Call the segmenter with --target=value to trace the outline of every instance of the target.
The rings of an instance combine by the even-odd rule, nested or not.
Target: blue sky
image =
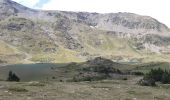
[[[50,0],[40,0],[33,6],[36,8],[42,8],[44,4],[48,4],[46,3],[50,2]]]
[[[38,9],[42,9],[43,5],[48,4],[46,3],[50,2],[50,0],[12,0],[15,1],[28,7]]]
[[[169,3],[170,5],[170,0],[13,0],[28,7],[37,9],[50,10],[54,10],[73,11],[82,11],[93,12],[106,13],[125,12],[129,12],[138,14],[143,15],[151,16],[151,17],[155,18],[161,22],[162,22],[170,27],[170,14],[169,12],[170,8]]]

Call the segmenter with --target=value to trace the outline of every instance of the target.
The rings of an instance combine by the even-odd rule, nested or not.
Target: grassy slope
[[[57,52],[48,54],[47,53],[37,54],[33,55],[32,59],[30,60],[37,62],[47,62],[51,61],[56,63],[60,63],[75,62],[80,62],[84,61],[84,60],[77,57],[78,52],[77,54],[77,52],[66,49],[65,49],[61,47]]]
[[[1,47],[0,50],[0,55],[3,55],[14,54],[16,50],[15,49],[8,46],[5,42],[1,41],[0,42]]]
[[[0,41],[0,46],[1,44],[0,51],[0,59],[3,61],[10,63],[19,63],[22,58],[22,54],[20,52],[17,48],[10,45],[2,41]]]
[[[0,82],[1,86],[3,86],[3,89],[0,89],[0,99],[6,100],[7,99],[11,100],[14,98],[18,100],[33,99],[37,99],[56,100],[56,99],[63,100],[169,100],[170,98],[170,94],[169,85],[165,85],[156,87],[152,87],[138,86],[136,83],[139,78],[136,78],[125,81],[119,80],[115,80],[109,81],[107,80],[95,82],[75,82],[77,83],[71,82],[45,82],[40,83],[24,82],[17,83],[13,82],[12,83],[4,82]],[[6,91],[8,92],[3,92]]]

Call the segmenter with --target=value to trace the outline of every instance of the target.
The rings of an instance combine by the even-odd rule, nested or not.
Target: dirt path
[[[26,56],[24,60],[24,62],[29,63],[34,63],[30,60],[32,57],[33,56],[25,52],[20,52],[22,53]]]

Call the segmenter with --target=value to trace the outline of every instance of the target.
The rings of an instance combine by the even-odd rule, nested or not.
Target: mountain
[[[0,51],[0,58],[1,62],[12,63],[23,63],[46,62],[58,62],[62,63],[69,62],[79,62],[84,61],[100,56],[116,61],[121,62],[139,62],[162,61],[169,61],[170,55],[170,30],[167,26],[153,18],[148,16],[143,16],[131,13],[109,13],[105,14],[82,12],[77,12],[55,11],[46,11],[31,9],[21,5],[13,1],[9,0],[0,0],[0,42],[1,46]]]

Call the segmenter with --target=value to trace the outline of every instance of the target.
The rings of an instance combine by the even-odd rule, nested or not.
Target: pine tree
[[[10,70],[8,76],[7,81],[12,81],[19,82],[20,80],[20,79],[16,74],[11,71]]]

